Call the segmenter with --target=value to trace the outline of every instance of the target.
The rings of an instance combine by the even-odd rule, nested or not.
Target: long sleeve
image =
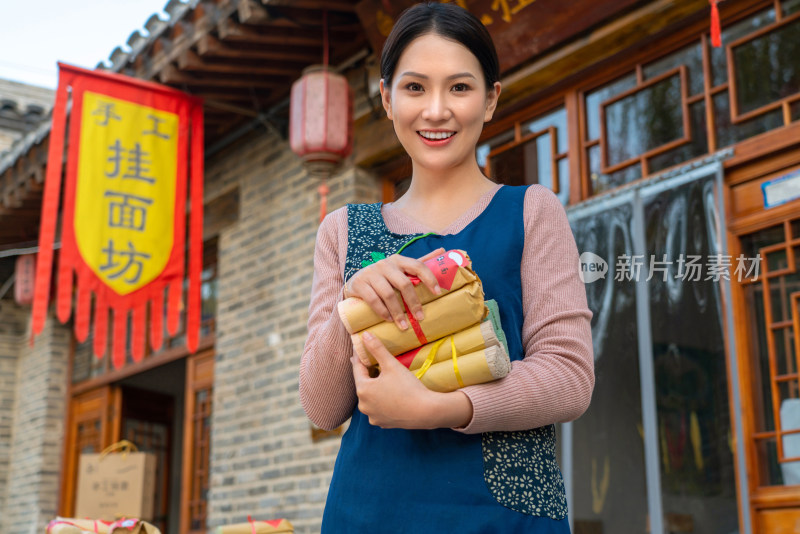
[[[578,275],[578,251],[563,208],[555,195],[549,189],[537,185],[527,188],[525,199],[525,238],[521,271],[524,320],[522,338],[525,355],[524,360],[512,362],[512,371],[500,381],[462,388],[473,404],[473,417],[467,426],[456,430],[466,433],[531,429],[554,423],[575,420],[588,409],[594,384],[594,362],[590,323],[592,314],[587,305],[585,288]]]
[[[347,242],[347,217],[346,206],[328,214],[319,227],[316,240],[314,258],[314,273],[309,307],[308,334],[300,364],[299,389],[301,403],[308,417],[318,426],[327,430],[333,429],[345,422],[351,415],[357,401],[350,359],[353,349],[350,337],[337,314],[336,306],[341,298]]]

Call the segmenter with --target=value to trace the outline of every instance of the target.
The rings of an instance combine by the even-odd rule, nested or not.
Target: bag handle
[[[124,439],[113,444],[105,448],[100,454],[100,461],[107,455],[113,452],[118,451],[122,451],[122,454],[125,455],[130,452],[138,452],[138,448],[135,444],[128,440]]]

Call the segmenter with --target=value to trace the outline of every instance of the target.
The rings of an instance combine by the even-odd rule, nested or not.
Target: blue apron
[[[346,533],[477,533],[496,532],[569,533],[564,485],[555,454],[555,430],[553,425],[525,431],[465,434],[449,429],[422,430],[384,429],[371,425],[356,406],[348,429],[343,436],[327,498],[322,525],[323,534]],[[381,214],[381,204],[348,204],[348,248],[344,277],[347,281],[357,270],[383,256],[397,253],[418,258],[437,248],[466,250],[483,285],[486,299],[496,299],[512,361],[525,357],[521,339],[523,318],[520,268],[524,241],[524,199],[526,187],[501,186],[483,212],[455,235],[396,234],[389,231]]]

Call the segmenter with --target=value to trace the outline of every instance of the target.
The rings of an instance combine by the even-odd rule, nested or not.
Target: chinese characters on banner
[[[125,364],[129,317],[131,325],[131,354],[134,361],[140,361],[144,354],[148,316],[151,348],[157,351],[163,343],[163,317],[170,336],[178,333],[185,275],[187,171],[190,198],[188,275],[189,281],[186,311],[186,337],[188,350],[194,352],[198,344],[202,255],[203,118],[201,101],[174,89],[115,74],[90,71],[59,63],[59,83],[54,108],[42,213],[33,314],[33,333],[42,332],[47,312],[54,237],[59,202],[68,87],[72,98],[62,224],[62,244],[57,273],[57,316],[62,323],[70,319],[75,295],[75,336],[80,343],[88,337],[92,302],[94,306],[93,350],[97,358],[104,355],[108,338],[108,317],[112,313],[112,359],[115,369]]]

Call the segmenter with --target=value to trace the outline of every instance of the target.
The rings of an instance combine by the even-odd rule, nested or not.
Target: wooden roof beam
[[[179,86],[185,85],[189,87],[196,87],[200,86],[224,88],[226,87],[235,88],[243,87],[268,88],[268,89],[285,86],[287,81],[276,78],[268,80],[251,78],[244,73],[241,78],[219,78],[218,76],[206,77],[196,77],[190,76],[178,70],[175,66],[170,64],[163,69],[159,74],[159,79],[161,83],[168,84],[173,84]]]
[[[263,60],[267,61],[272,60],[294,61],[307,65],[321,60],[321,54],[317,48],[310,48],[303,50],[273,47],[268,49],[249,49],[241,47],[230,47],[208,33],[197,41],[197,52],[200,57],[205,58],[217,57],[222,58]]]
[[[305,9],[318,10],[326,9],[329,11],[339,11],[351,13],[355,13],[357,2],[353,2],[346,0],[262,0],[263,4],[274,6],[282,6]]]
[[[228,62],[218,63],[207,62],[190,49],[186,49],[178,58],[177,64],[180,69],[185,70],[215,73],[241,74],[244,76],[256,75],[273,76],[294,77],[299,76],[301,70],[300,66],[291,68],[266,65],[250,66],[252,65],[239,65]]]
[[[224,19],[217,25],[217,29],[220,39],[224,41],[247,41],[251,43],[267,45],[290,46],[292,45],[322,47],[322,32],[306,32],[299,30],[284,30],[272,29],[268,32],[262,32],[254,28],[239,24],[229,19]],[[330,40],[334,40],[332,35]]]

